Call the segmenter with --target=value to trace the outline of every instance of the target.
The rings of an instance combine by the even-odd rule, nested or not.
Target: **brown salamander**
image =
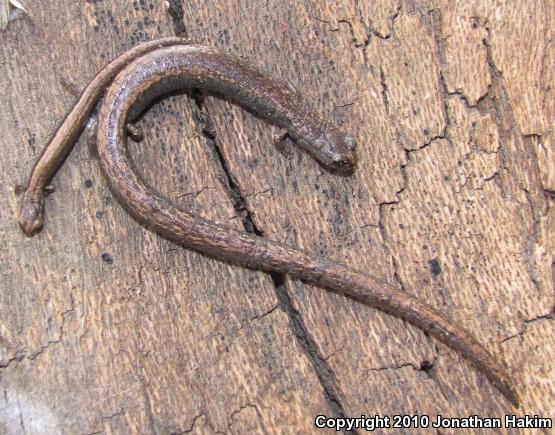
[[[226,96],[276,125],[285,129],[293,140],[329,169],[342,172],[352,171],[356,163],[355,140],[339,131],[336,127],[300,107],[295,93],[282,83],[270,77],[242,59],[211,48],[190,44],[179,38],[166,38],[140,45],[126,52],[108,65],[93,79],[41,155],[33,170],[24,196],[19,219],[21,227],[26,234],[32,235],[43,227],[44,189],[72,148],[102,93],[109,87],[99,113],[97,143],[102,168],[111,190],[125,208],[144,225],[186,247],[234,264],[267,272],[279,272],[344,295],[403,319],[435,337],[462,354],[487,376],[514,405],[518,406],[518,396],[505,370],[474,336],[427,304],[387,283],[326,258],[319,257],[294,247],[228,228],[182,209],[148,187],[132,169],[126,147],[126,123],[135,118],[148,103],[161,94],[180,88],[199,88]]]

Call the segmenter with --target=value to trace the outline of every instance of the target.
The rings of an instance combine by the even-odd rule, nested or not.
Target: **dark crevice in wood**
[[[551,321],[555,321],[555,307],[553,307],[551,312],[547,314],[542,315],[529,319],[522,320],[520,329],[517,333],[510,336],[500,341],[500,344],[510,340],[518,337],[523,338],[527,330],[528,324],[546,320]]]
[[[197,421],[201,418],[206,416],[204,412],[201,413],[193,417],[192,422],[189,428],[184,430],[180,431],[171,432],[171,435],[182,435],[188,433],[192,433],[195,428]]]
[[[303,321],[302,316],[294,307],[286,287],[286,276],[282,273],[272,273],[270,274],[281,309],[288,315],[293,333],[307,356],[313,367],[325,394],[328,404],[336,417],[345,418],[346,415],[340,400],[335,383],[335,377],[332,370],[324,359],[319,355],[316,344]],[[204,109],[204,100],[202,92],[193,92],[193,97],[197,107],[198,116],[196,122],[200,123],[203,134],[216,164],[224,177],[224,186],[241,221],[246,232],[263,237],[263,232],[255,223],[244,196],[234,179],[228,163],[219,145],[214,131],[210,127],[211,123]]]
[[[335,381],[335,375],[325,359],[318,353],[316,343],[309,333],[300,313],[294,307],[288,292],[284,274],[276,273],[270,273],[271,277],[281,306],[288,315],[293,332],[297,339],[313,366],[317,376],[324,390],[327,401],[335,416],[339,418],[345,418],[346,414],[340,400]],[[348,430],[343,433],[351,433]]]
[[[226,433],[231,433],[235,432],[232,429],[233,423],[236,415],[240,414],[242,411],[248,408],[252,408],[254,410],[260,421],[262,421],[262,417],[257,406],[253,404],[249,403],[246,404],[241,406],[236,410],[232,412],[228,418],[229,421],[227,427],[228,432]]]
[[[219,173],[223,176],[219,179],[223,184],[224,189],[228,195],[232,203],[234,209],[237,215],[240,219],[246,231],[251,234],[262,235],[261,232],[256,229],[247,206],[247,203],[238,186],[231,174],[232,172],[227,161],[224,157],[216,138],[215,133],[211,127],[211,123],[205,112],[204,105],[204,96],[199,90],[191,92],[197,108],[196,120],[194,121],[199,125],[207,146],[211,154],[212,160],[216,165]]]
[[[363,15],[358,2],[355,2],[355,16],[345,18],[337,19],[337,27],[333,27],[330,21],[319,18],[313,18],[314,20],[325,24],[330,27],[330,32],[338,32],[342,24],[347,25],[351,35],[351,39],[350,43],[354,45],[354,47],[365,50],[368,46],[373,35],[374,36],[385,41],[386,41],[392,38],[395,20],[400,16],[402,5],[398,4],[397,8],[393,15],[389,16],[387,19],[390,23],[390,31],[385,35],[376,30],[370,24],[365,30],[365,38],[362,42],[358,43],[355,34],[355,30],[353,26],[352,20],[358,20],[363,21]]]
[[[390,30],[388,34],[383,35],[376,30],[370,26],[367,30],[367,39],[365,45],[367,46],[369,42],[372,35],[382,40],[387,40],[391,39],[394,33],[394,28],[396,19],[400,16],[402,5],[403,4],[399,3],[396,10],[393,15],[389,16],[387,19],[390,23]]]
[[[378,225],[384,246],[384,247],[391,259],[394,278],[397,285],[403,292],[408,292],[399,273],[399,265],[389,246],[389,237],[384,222],[385,207],[400,203],[398,195],[405,190],[408,182],[408,178],[406,174],[405,165],[401,165],[401,171],[404,181],[400,190],[396,194],[396,201],[384,202],[378,204],[379,217],[378,218]]]
[[[184,14],[181,2],[181,0],[168,0],[168,13],[172,19],[172,23],[174,31],[177,36],[187,37],[187,31],[184,24]]]
[[[382,99],[384,104],[387,115],[390,117],[390,113],[389,102],[388,95],[387,97],[388,87],[385,78],[385,74],[382,67],[380,65],[380,79]]]
[[[382,238],[384,249],[390,257],[392,262],[394,279],[398,286],[402,291],[406,292],[406,289],[400,276],[399,271],[399,265],[389,246],[389,237],[384,222],[385,207],[400,203],[400,196],[408,185],[408,176],[406,168],[409,162],[409,154],[407,149],[403,147],[400,130],[396,122],[395,118],[390,115],[389,109],[389,105],[387,97],[387,86],[385,80],[385,75],[382,68],[380,68],[381,83],[382,89],[382,98],[386,109],[386,113],[394,128],[396,136],[396,142],[405,153],[405,161],[400,166],[400,171],[403,181],[398,191],[395,192],[395,201],[385,201],[378,204],[378,227]]]

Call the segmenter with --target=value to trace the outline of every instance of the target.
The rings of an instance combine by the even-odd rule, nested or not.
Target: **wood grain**
[[[181,93],[158,102],[138,124],[147,138],[130,146],[139,170],[156,189],[210,219],[330,256],[395,284],[429,302],[472,331],[512,372],[522,397],[521,413],[555,416],[554,326],[555,222],[553,56],[554,3],[550,1],[517,2],[383,1],[379,2],[269,1],[108,2],[59,0],[28,2],[25,12],[0,32],[0,115],[2,166],[0,237],[0,423],[2,433],[311,433],[315,415],[344,416],[409,414],[502,416],[514,410],[485,378],[457,354],[398,319],[296,281],[230,266],[178,247],[136,224],[110,195],[92,147],[83,136],[54,181],[56,192],[47,198],[45,230],[30,240],[18,230],[16,185],[23,184],[49,135],[75,100],[60,80],[82,88],[106,62],[138,42],[178,33],[245,57],[297,88],[302,101],[358,138],[360,167],[352,178],[331,175],[289,144],[274,148],[275,128],[216,96]]]

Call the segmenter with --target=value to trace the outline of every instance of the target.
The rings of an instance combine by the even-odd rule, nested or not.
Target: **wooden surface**
[[[343,2],[309,1],[76,1],[26,1],[27,10],[0,32],[0,152],[2,157],[0,235],[0,432],[5,433],[310,433],[316,415],[341,416],[412,414],[501,417],[514,412],[555,418],[554,277],[555,270],[554,1],[507,2],[489,1]],[[174,200],[211,219],[321,253],[378,276],[431,303],[471,331],[510,369],[524,405],[516,412],[490,383],[459,355],[400,320],[325,291],[289,279],[230,266],[178,247],[135,223],[112,198],[85,133],[53,182],[57,191],[46,199],[46,228],[34,238],[24,238],[16,221],[19,206],[16,185],[23,184],[47,139],[75,100],[62,80],[82,89],[105,63],[136,43],[178,33],[247,58],[297,87],[303,101],[359,139],[359,165],[354,177],[332,176],[289,144],[279,151],[272,146],[276,129],[228,102],[210,96],[194,100],[185,94],[172,96],[153,107],[139,124],[147,138],[130,147],[144,178]]]

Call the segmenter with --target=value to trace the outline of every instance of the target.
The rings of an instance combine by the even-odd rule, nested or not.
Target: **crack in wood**
[[[327,402],[335,416],[345,419],[346,415],[338,393],[333,371],[319,354],[314,340],[311,336],[300,314],[294,307],[287,290],[285,274],[279,273],[270,273],[275,292],[281,307],[288,316],[292,331],[297,340],[313,367],[316,375],[323,389]],[[215,131],[205,126],[211,124],[205,111],[204,100],[201,93],[195,92],[193,96],[199,115],[195,121],[201,124],[202,132],[213,155],[215,163],[224,176],[224,186],[232,201],[234,209],[241,214],[242,223],[246,232],[263,237],[264,233],[255,223],[247,202],[238,185],[234,180],[230,167],[218,143]]]
[[[167,7],[168,13],[172,19],[172,24],[176,35],[179,36],[187,37],[187,31],[184,22],[184,14],[181,2],[181,0],[168,0]]]

